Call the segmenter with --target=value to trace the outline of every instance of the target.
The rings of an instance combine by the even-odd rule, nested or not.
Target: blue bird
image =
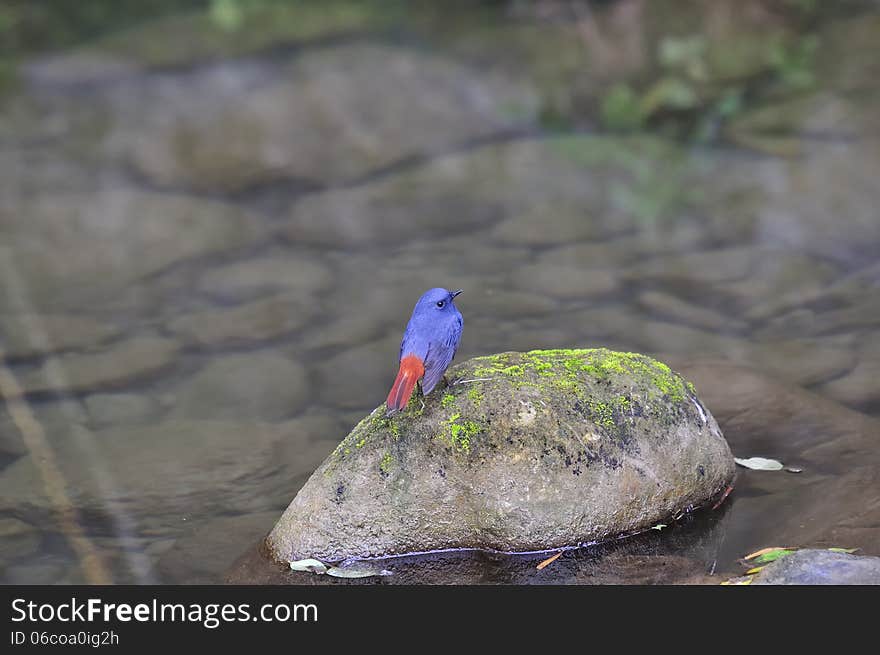
[[[463,290],[450,291],[442,288],[433,288],[424,293],[417,302],[406,328],[401,344],[399,358],[399,371],[386,400],[386,414],[390,416],[405,408],[417,384],[421,379],[423,393],[428,394],[435,388],[454,357],[460,341],[463,327],[462,316],[453,301]]]

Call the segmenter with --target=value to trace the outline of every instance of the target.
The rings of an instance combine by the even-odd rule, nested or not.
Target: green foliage
[[[690,163],[681,148],[666,140],[641,135],[628,137],[561,137],[549,142],[552,148],[567,158],[585,166],[611,166],[619,168],[625,174],[624,179],[612,181],[608,190],[614,207],[637,218],[643,225],[657,226],[663,219],[674,215],[690,203],[700,201],[700,190],[689,184]]]
[[[146,2],[138,0],[16,0],[4,0],[0,5],[0,56],[18,56],[70,47],[105,34],[172,13],[204,8],[208,0],[153,0]]]
[[[767,91],[791,93],[810,88],[815,82],[814,70],[820,45],[815,35],[807,34],[795,37],[780,32],[776,34],[737,34],[731,38],[709,43],[704,35],[666,36],[659,41],[656,52],[657,67],[652,77],[638,84],[621,80],[609,86],[599,101],[599,115],[604,128],[614,131],[635,131],[653,128],[698,142],[706,142],[717,138],[723,125],[760,101]]]
[[[16,70],[20,62],[28,56],[75,46],[108,33],[115,31],[174,12],[203,7],[207,0],[154,0],[147,2],[136,0],[3,0],[0,4],[0,91],[14,82]]]
[[[242,0],[212,0],[209,9],[209,15],[212,22],[221,29],[227,31],[235,31],[241,27],[244,17],[244,12],[246,8],[246,4],[252,4]]]
[[[611,87],[601,101],[600,110],[601,119],[605,127],[612,130],[630,130],[642,127],[644,118],[639,97],[627,83],[617,83]]]
[[[777,77],[780,84],[793,90],[801,90],[814,86],[815,78],[813,71],[816,55],[819,45],[818,39],[813,35],[807,35],[788,45],[780,42],[773,45],[768,54],[769,64]]]
[[[672,71],[679,70],[688,78],[695,81],[705,81],[708,77],[708,71],[706,65],[707,41],[701,34],[681,38],[667,37],[661,40],[658,49],[658,59],[663,69]]]

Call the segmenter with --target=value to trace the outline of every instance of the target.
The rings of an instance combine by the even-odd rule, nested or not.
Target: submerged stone
[[[755,576],[753,584],[767,585],[880,585],[880,557],[864,556],[819,549],[805,549],[788,555],[770,563]]]
[[[518,552],[574,546],[640,531],[706,502],[732,481],[735,461],[713,417],[697,398],[693,386],[662,363],[640,354],[593,349],[514,352],[474,358],[447,370],[448,384],[425,398],[414,397],[402,413],[387,419],[382,405],[361,421],[307,481],[267,538],[268,551],[279,562],[309,558],[327,561],[463,548]]]

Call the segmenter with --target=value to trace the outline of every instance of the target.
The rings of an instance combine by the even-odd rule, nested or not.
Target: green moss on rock
[[[673,372],[667,365],[639,353],[619,352],[601,349],[569,349],[535,350],[524,353],[507,353],[475,358],[476,366],[473,371],[474,377],[491,378],[498,376],[513,378],[520,384],[530,383],[539,388],[549,387],[557,391],[570,391],[585,390],[591,383],[608,381],[611,377],[632,376],[634,380],[649,381],[650,392],[666,397],[673,402],[681,402],[689,392],[693,393],[692,385]],[[535,376],[546,380],[534,380]]]
[[[469,453],[471,448],[471,439],[477,435],[483,428],[480,424],[475,421],[463,419],[460,413],[454,413],[447,420],[442,423],[443,431],[436,437],[458,452]]]
[[[393,469],[395,462],[393,456],[388,452],[386,452],[379,464],[380,473],[385,477],[389,475]]]

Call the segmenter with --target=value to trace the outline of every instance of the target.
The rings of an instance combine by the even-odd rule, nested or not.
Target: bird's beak
[[[454,291],[450,294],[452,298],[454,298],[460,294],[461,294],[463,290],[461,289]]]

